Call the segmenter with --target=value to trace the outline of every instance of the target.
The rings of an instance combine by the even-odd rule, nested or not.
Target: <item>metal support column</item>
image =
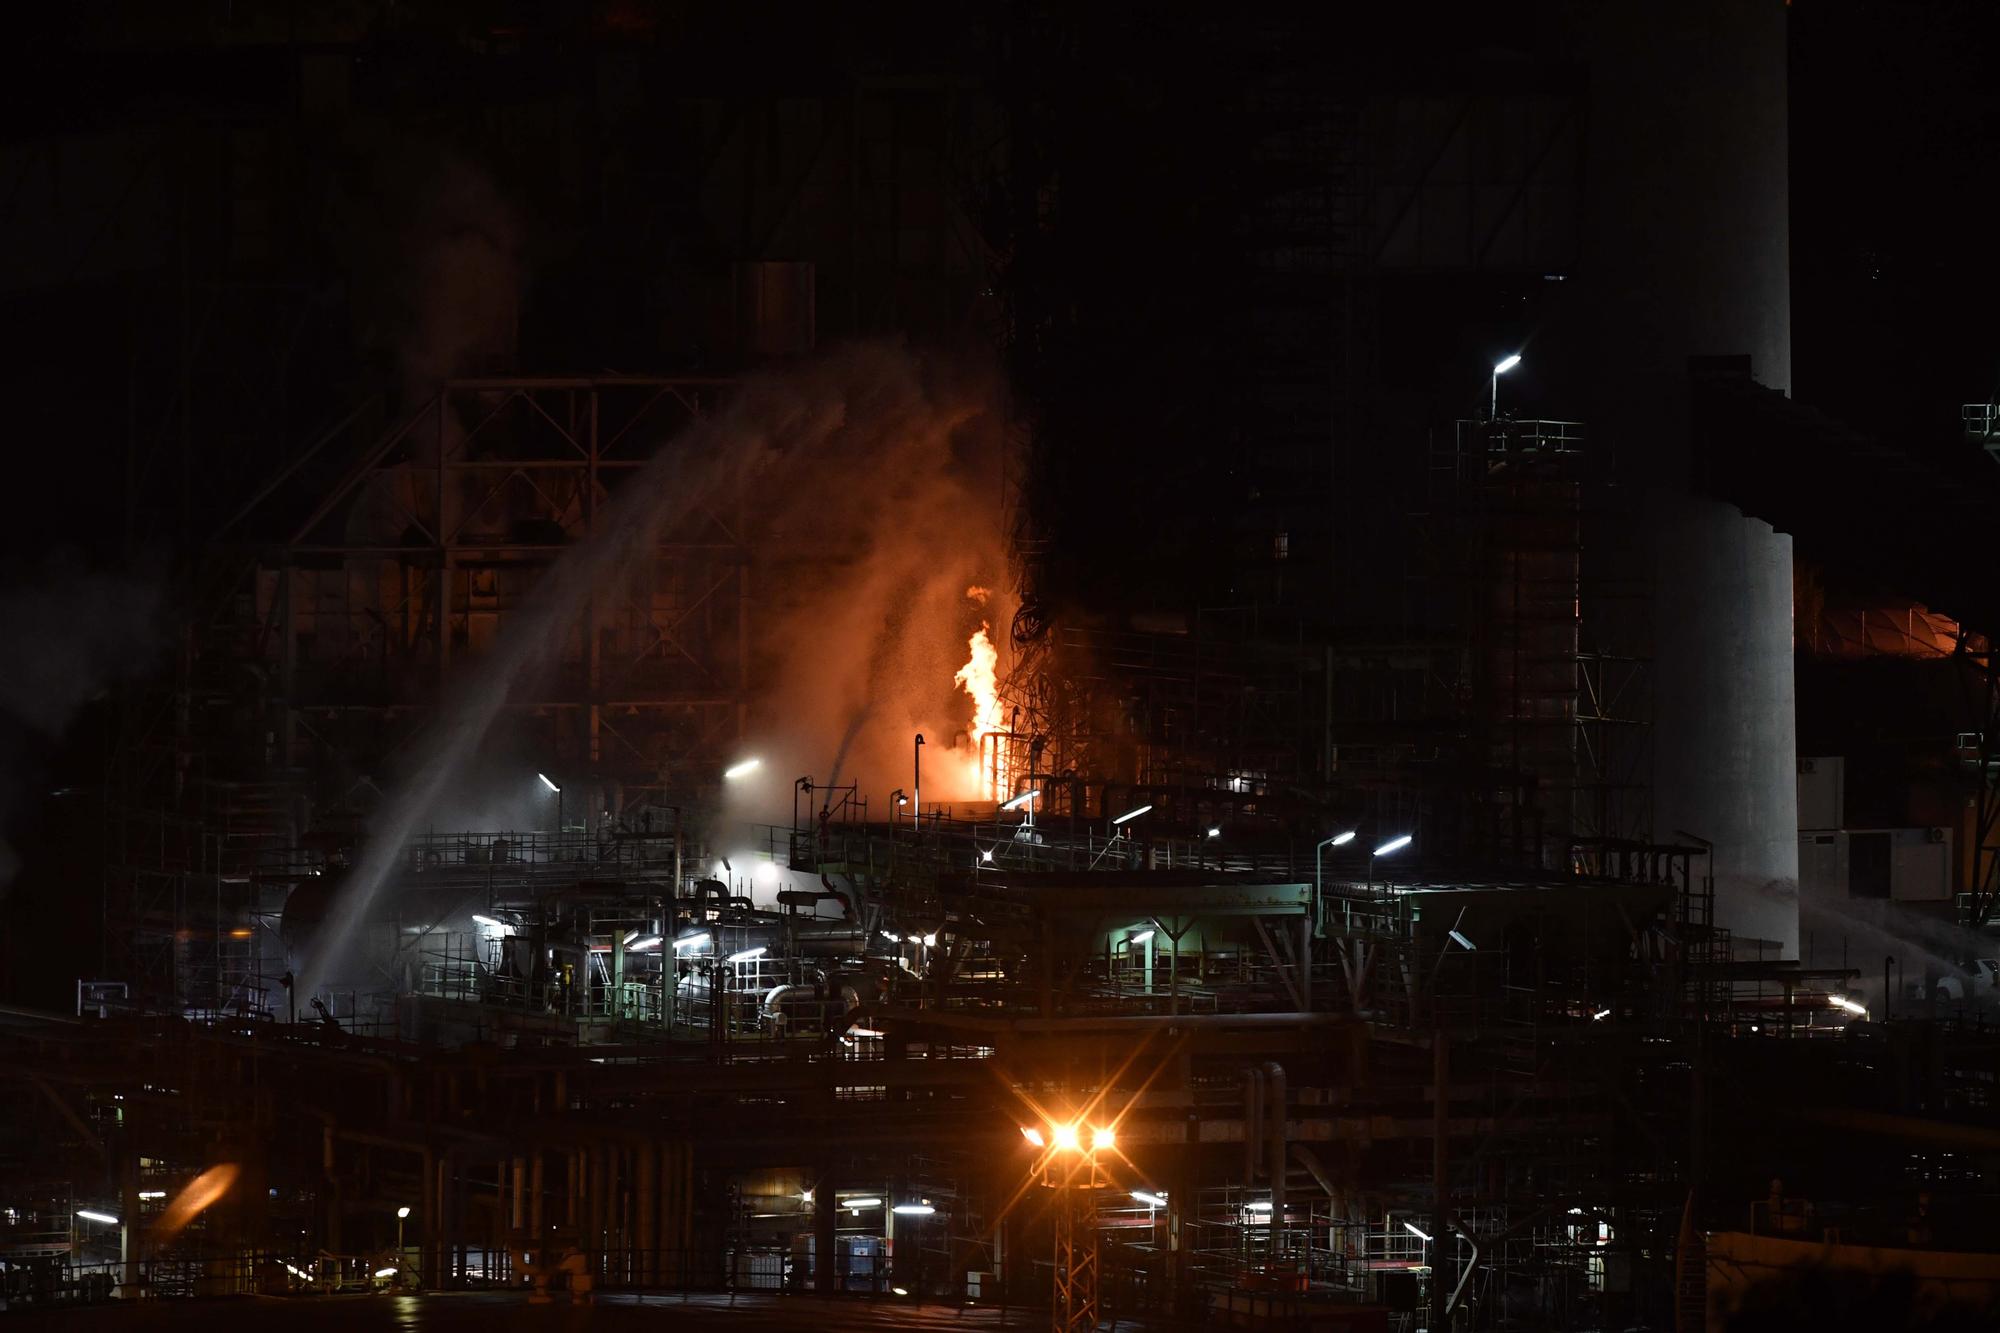
[[[1052,1321],[1052,1333],[1087,1333],[1097,1327],[1099,1286],[1099,1242],[1094,1211],[1094,1195],[1089,1191],[1060,1186],[1057,1191],[1054,1247]]]

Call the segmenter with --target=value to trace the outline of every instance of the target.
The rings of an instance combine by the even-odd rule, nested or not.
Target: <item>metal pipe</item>
[[[1264,1073],[1256,1067],[1248,1067],[1245,1071],[1243,1127],[1244,1143],[1244,1174],[1246,1187],[1253,1185],[1260,1166],[1263,1125],[1263,1105]]]
[[[1271,1123],[1267,1138],[1268,1170],[1271,1181],[1272,1222],[1274,1243],[1282,1231],[1285,1210],[1288,1167],[1287,1110],[1287,1077],[1283,1066],[1274,1060],[1263,1063],[1264,1080],[1266,1088],[1265,1101]]]

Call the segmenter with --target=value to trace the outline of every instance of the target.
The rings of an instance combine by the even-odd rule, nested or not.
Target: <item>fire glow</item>
[[[977,792],[982,798],[999,799],[1009,791],[1005,744],[1005,728],[998,682],[998,652],[991,638],[989,623],[983,622],[968,642],[970,657],[953,678],[974,703],[973,719],[968,733],[972,741],[977,765]],[[983,589],[968,589],[968,597],[983,593]]]

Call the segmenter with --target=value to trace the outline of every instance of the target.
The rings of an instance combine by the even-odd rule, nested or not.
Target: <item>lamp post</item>
[[[1406,847],[1412,842],[1412,835],[1404,834],[1392,838],[1375,848],[1371,853],[1369,867],[1369,886],[1372,890],[1374,865],[1377,858],[1392,855]]]
[[[810,808],[810,794],[814,791],[813,781],[809,774],[795,780],[793,795],[792,824],[792,830],[795,835],[799,830],[798,810],[800,793],[805,793],[808,798],[808,812]]]
[[[1149,803],[1125,812],[1110,821],[1109,833],[1105,847],[1094,855],[1087,869],[1092,869],[1124,838],[1130,836],[1123,826],[1153,810],[1153,805]]]
[[[551,780],[546,774],[538,773],[538,778],[555,797],[557,818],[556,833],[559,841],[562,833],[562,787]]]
[[[1324,849],[1330,846],[1345,846],[1354,840],[1357,830],[1351,829],[1319,841],[1315,849],[1315,883],[1314,908],[1317,913],[1322,898],[1321,855]]]
[[[913,751],[913,777],[912,798],[913,828],[920,830],[921,818],[921,753],[926,742],[922,733],[917,733],[914,738]]]
[[[1002,811],[1025,810],[1023,825],[1026,829],[1032,830],[1034,826],[1034,801],[1040,794],[1040,788],[1030,788],[1002,804],[999,808]]]
[[[1153,943],[1156,933],[1155,928],[1148,926],[1129,935],[1125,942],[1128,955],[1136,948],[1143,948],[1143,960],[1142,973],[1144,988],[1147,994],[1151,994],[1153,988],[1154,968],[1154,947]]]
[[[1112,836],[1130,836],[1123,831],[1123,826],[1151,811],[1154,807],[1150,803],[1139,806],[1116,817],[1110,822],[1113,830]]]
[[[1076,1122],[1020,1127],[1024,1139],[1040,1153],[1034,1169],[1040,1184],[1059,1191],[1055,1212],[1051,1326],[1055,1333],[1083,1333],[1098,1327],[1099,1275],[1099,1246],[1092,1192],[1107,1182],[1098,1155],[1116,1153],[1117,1139],[1115,1125],[1093,1127]]]
[[[1520,354],[1511,354],[1500,361],[1493,366],[1491,378],[1491,392],[1489,414],[1489,420],[1497,420],[1497,384],[1499,376],[1510,371],[1522,361]]]
[[[397,1233],[397,1249],[400,1264],[404,1257],[404,1223],[411,1211],[410,1206],[400,1206],[397,1210],[396,1214],[398,1226]]]

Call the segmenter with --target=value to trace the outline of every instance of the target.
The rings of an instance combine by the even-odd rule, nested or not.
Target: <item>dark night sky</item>
[[[2000,392],[2000,327],[1993,314],[2000,287],[2000,246],[1995,245],[1995,218],[2000,215],[2000,86],[1993,78],[1993,59],[2000,50],[2000,7],[1971,1],[1915,4],[1878,0],[1801,0],[1794,8],[1792,147],[1795,396],[1884,439],[1930,444],[1953,438],[1959,404]]]

